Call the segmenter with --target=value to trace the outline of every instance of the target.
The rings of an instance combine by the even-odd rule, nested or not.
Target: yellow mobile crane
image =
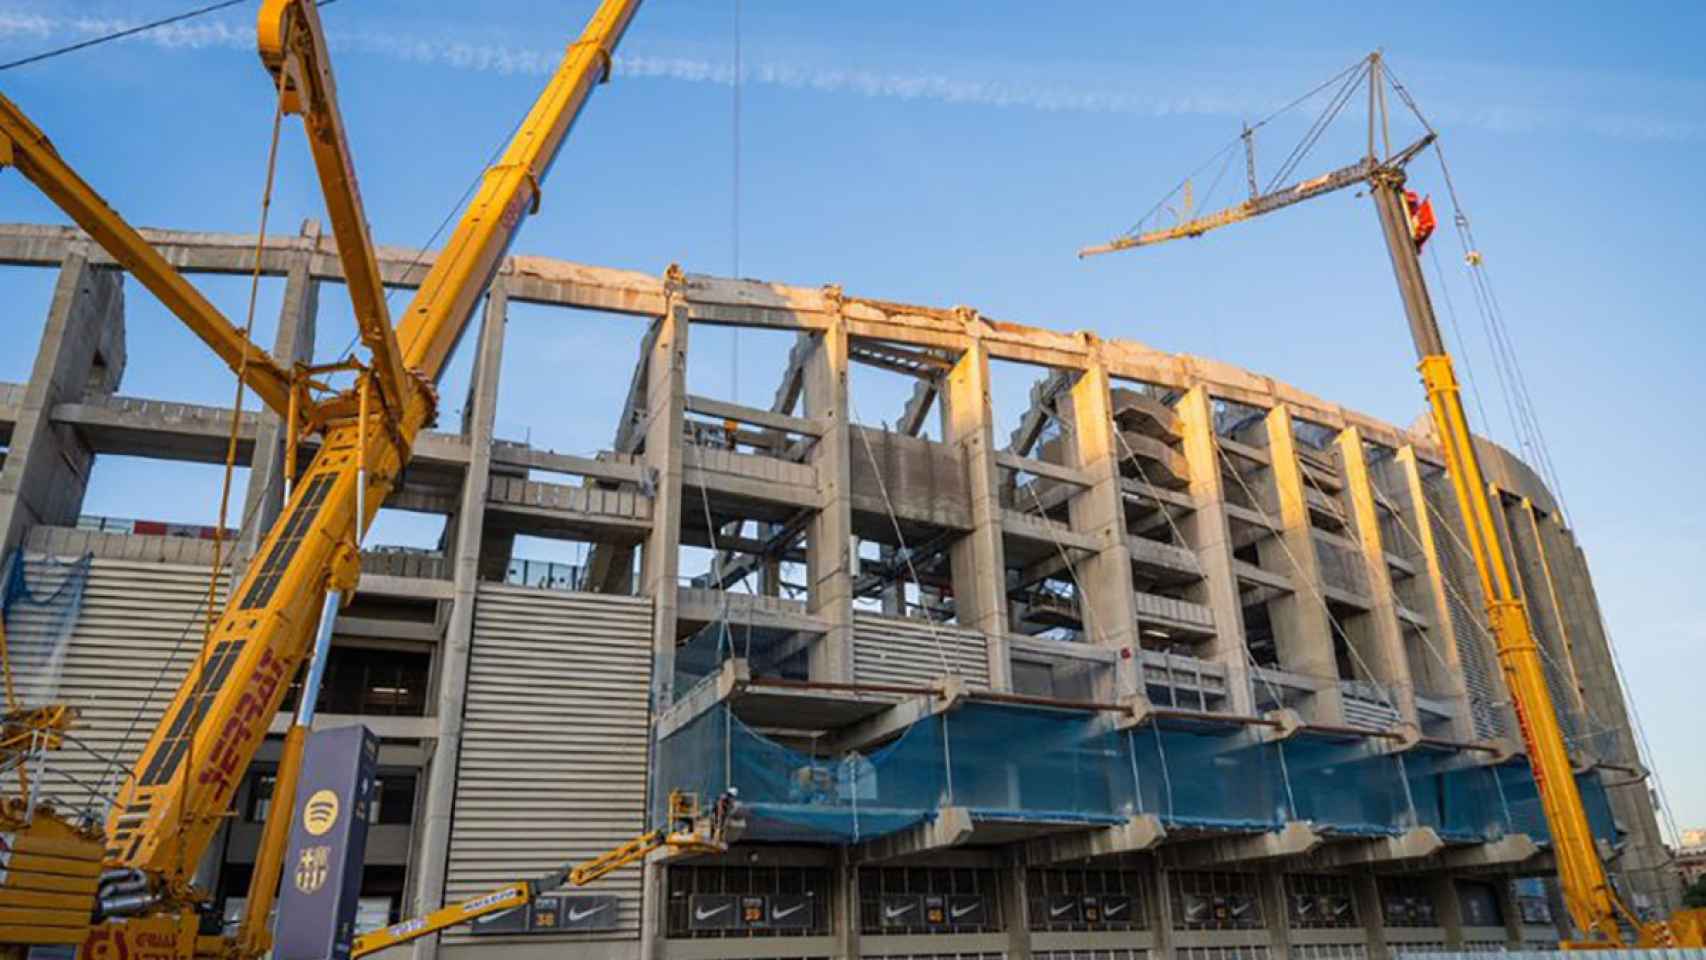
[[[258,23],[261,56],[277,86],[281,112],[302,115],[368,360],[286,370],[228,320],[61,159],[47,138],[10,100],[0,96],[0,166],[14,166],[205,341],[287,425],[288,503],[209,631],[202,651],[121,788],[105,830],[94,918],[65,912],[52,942],[81,942],[88,960],[190,960],[193,956],[256,957],[270,946],[266,928],[289,826],[288,805],[278,805],[265,826],[242,928],[235,939],[198,935],[198,909],[207,899],[192,877],[293,678],[303,670],[302,708],[290,730],[275,786],[276,796],[291,797],[337,611],[357,585],[361,537],[407,463],[417,434],[436,417],[435,382],[526,214],[539,210],[542,180],[594,86],[609,77],[613,53],[640,0],[604,0],[565,56],[495,166],[489,167],[474,198],[393,328],[338,106],[331,67],[313,0],[264,0]],[[294,463],[299,440],[320,432],[320,449],[299,478]],[[333,392],[319,378],[338,370],[355,372],[353,387]],[[0,911],[0,941],[32,943],[28,928],[9,933]]]
[[[1238,205],[1160,229],[1133,233],[1078,251],[1082,257],[1191,237],[1353,185],[1365,185],[1373,199],[1401,294],[1435,428],[1466,528],[1501,668],[1511,694],[1550,832],[1563,896],[1574,923],[1587,939],[1564,945],[1571,948],[1614,948],[1628,946],[1624,923],[1631,927],[1640,946],[1703,946],[1706,910],[1683,911],[1666,920],[1643,922],[1615,893],[1594,843],[1526,609],[1516,590],[1496,529],[1487,488],[1464,411],[1459,386],[1424,283],[1418,251],[1433,228],[1432,208],[1405,190],[1407,163],[1436,139],[1433,132],[1393,153],[1388,132],[1382,58],[1378,51],[1367,58],[1334,99],[1323,119],[1328,122],[1365,77],[1369,90],[1368,145],[1364,159],[1324,175],[1258,194],[1249,127],[1244,134],[1251,197]],[[1377,152],[1377,130],[1384,145],[1384,156]]]

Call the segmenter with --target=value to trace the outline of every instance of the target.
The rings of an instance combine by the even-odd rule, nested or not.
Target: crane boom
[[[435,382],[528,211],[538,211],[541,182],[595,85],[610,76],[611,56],[639,5],[639,0],[604,0],[565,55],[498,163],[490,168],[442,253],[437,257],[395,329],[391,327],[313,3],[271,0],[263,7],[260,34],[263,59],[278,78],[283,109],[303,113],[364,337],[374,355],[353,389],[303,416],[325,427],[323,442],[207,637],[207,642],[122,785],[107,826],[104,864],[112,883],[99,911],[106,920],[89,940],[142,936],[169,937],[179,957],[225,948],[197,937],[191,877],[299,668],[308,660],[317,628],[327,626],[358,577],[360,537],[395,484],[418,433],[436,418]],[[85,184],[11,102],[0,98],[0,164],[15,165],[236,368],[245,366],[249,383],[272,408],[296,416],[294,378],[249,341]]]
[[[291,376],[268,352],[252,342],[154,248],[59,156],[47,136],[9,99],[0,94],[0,168],[12,165],[162,302],[178,318],[236,372],[268,407],[282,416],[288,412]]]
[[[1125,237],[1080,250],[1080,257],[1194,236],[1354,184],[1367,184],[1375,204],[1419,362],[1418,367],[1486,602],[1486,611],[1502,672],[1512,698],[1549,829],[1564,901],[1577,928],[1588,938],[1574,947],[1616,947],[1625,945],[1624,922],[1634,928],[1642,945],[1674,945],[1679,931],[1692,941],[1697,938],[1703,917],[1680,914],[1671,922],[1642,923],[1622,902],[1613,889],[1594,842],[1527,612],[1510,573],[1450,357],[1442,338],[1423,277],[1417,237],[1404,198],[1405,164],[1434,140],[1433,132],[1383,159],[1374,155],[1374,130],[1385,129],[1380,54],[1369,57],[1370,111],[1369,155],[1324,176],[1262,195],[1230,209],[1169,228]]]

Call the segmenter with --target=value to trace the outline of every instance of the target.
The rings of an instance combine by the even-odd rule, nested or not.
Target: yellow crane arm
[[[150,906],[189,903],[188,880],[226,810],[320,625],[336,614],[336,598],[353,586],[356,536],[368,526],[407,460],[417,433],[435,414],[433,398],[425,390],[409,394],[400,410],[372,410],[368,401],[371,379],[363,376],[350,415],[328,424],[324,441],[210,633],[208,646],[180,687],[124,784],[108,825],[107,862],[112,868],[132,868],[151,880]],[[538,205],[538,178],[546,170],[595,83],[605,75],[610,53],[638,6],[638,0],[604,0],[580,40],[573,44],[509,146],[502,163],[492,169],[457,229],[408,308],[399,339],[407,345],[402,359],[426,382],[433,383],[527,210]]]
[[[303,116],[308,141],[325,198],[361,340],[368,347],[384,403],[392,410],[400,410],[412,386],[403,365],[388,311],[384,288],[336,93],[336,84],[314,0],[266,0],[259,13],[257,33],[261,59],[277,83],[284,112]]]
[[[691,855],[726,851],[729,838],[725,832],[733,809],[732,796],[719,801],[709,819],[700,819],[696,796],[676,791],[670,795],[671,826],[646,832],[617,847],[579,864],[563,867],[535,880],[517,882],[409,920],[356,937],[351,947],[351,960],[486,916],[523,906],[538,897],[567,885],[577,887],[590,884],[627,865],[641,861],[652,852],[666,847],[677,853]]]
[[[1370,57],[1370,146],[1367,158],[1330,174],[1257,197],[1237,207],[1166,229],[1127,237],[1079,251],[1082,256],[1190,237],[1356,183],[1366,183],[1375,203],[1419,361],[1419,370],[1486,601],[1486,613],[1504,677],[1514,704],[1550,833],[1564,899],[1576,927],[1589,938],[1573,947],[1624,946],[1623,922],[1636,928],[1641,944],[1674,944],[1675,930],[1664,922],[1643,925],[1615,894],[1595,845],[1525,605],[1516,590],[1498,534],[1486,484],[1461,401],[1460,390],[1428,296],[1410,216],[1404,202],[1405,164],[1435,139],[1431,133],[1382,161],[1373,155],[1376,120],[1384,130],[1380,56]]]
[[[0,94],[0,167],[14,166],[137,279],[234,371],[241,372],[248,385],[267,406],[281,415],[288,415],[291,374],[239,330],[60,157],[47,136],[10,100]]]

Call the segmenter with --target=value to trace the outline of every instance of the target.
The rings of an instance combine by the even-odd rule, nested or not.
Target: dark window
[[[264,823],[270,811],[272,798],[276,783],[276,774],[270,770],[252,772],[249,779],[249,790],[245,816],[245,820],[252,823]]]
[[[1491,883],[1468,881],[1459,881],[1456,885],[1462,916],[1462,925],[1481,927],[1500,927],[1505,924],[1496,888]]]
[[[1255,876],[1248,874],[1221,872],[1188,872],[1176,871],[1169,875],[1173,904],[1173,928],[1181,930],[1221,930],[1260,929],[1264,924]]]
[[[1359,924],[1351,878],[1343,876],[1307,874],[1295,874],[1286,876],[1287,908],[1289,925],[1295,929],[1356,928]]]
[[[996,869],[930,867],[861,868],[858,877],[861,931],[865,934],[928,934],[997,932],[1005,929]]]
[[[1149,889],[1142,872],[1134,870],[1094,869],[1035,869],[1028,872],[1027,885],[1030,930],[1037,931],[1140,930],[1149,928]]]
[[[667,874],[668,895],[666,917],[667,937],[700,939],[805,936],[826,936],[830,931],[830,872],[827,868],[754,866],[671,866]],[[694,924],[695,899],[711,895],[731,895],[738,900],[720,902],[713,907],[700,906],[708,915],[728,911],[713,923]],[[796,925],[789,921],[747,923],[745,915],[749,909],[760,919],[768,912],[783,914],[799,908],[810,920]],[[740,917],[740,921],[724,923],[730,916]]]
[[[316,709],[319,713],[394,716],[426,716],[427,684],[430,669],[430,654],[343,646],[333,646],[329,654]],[[300,678],[291,688],[281,709],[293,711],[300,696]]]
[[[418,777],[413,773],[393,773],[381,772],[378,777],[378,788],[372,822],[378,824],[406,825],[413,821]]]
[[[1436,905],[1428,881],[1411,878],[1387,877],[1380,880],[1380,894],[1384,925],[1388,927],[1439,927]]]

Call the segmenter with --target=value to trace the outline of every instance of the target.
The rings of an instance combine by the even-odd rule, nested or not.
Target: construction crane
[[[1368,57],[1333,102],[1341,107],[1359,79],[1366,77],[1369,94],[1367,153],[1361,160],[1320,177],[1257,194],[1253,154],[1249,153],[1251,197],[1237,206],[1161,229],[1132,233],[1079,251],[1080,257],[1152,245],[1201,234],[1350,186],[1365,186],[1374,202],[1403,302],[1435,428],[1467,533],[1503,675],[1514,705],[1551,836],[1563,898],[1574,923],[1587,939],[1565,944],[1572,948],[1616,948],[1628,945],[1625,923],[1640,946],[1702,946],[1706,910],[1683,911],[1667,920],[1647,922],[1636,916],[1615,892],[1595,846],[1526,609],[1517,591],[1497,532],[1484,476],[1468,425],[1453,364],[1440,332],[1423,277],[1419,251],[1434,227],[1431,205],[1406,189],[1406,164],[1434,141],[1433,131],[1396,152],[1391,152],[1382,57],[1378,51]],[[1377,131],[1385,154],[1377,152]],[[1250,151],[1248,129],[1243,139]]]
[[[392,325],[337,100],[329,56],[313,0],[265,0],[257,23],[261,56],[276,85],[282,112],[303,117],[368,359],[287,370],[247,338],[83,181],[15,104],[0,96],[0,166],[14,166],[205,341],[287,425],[288,502],[209,631],[202,650],[124,782],[106,825],[94,916],[66,922],[54,942],[81,941],[84,957],[257,957],[269,948],[268,920],[290,823],[289,804],[278,804],[265,826],[245,913],[236,939],[199,935],[199,911],[207,899],[192,877],[297,673],[301,672],[303,706],[287,736],[274,795],[292,797],[337,612],[357,587],[362,536],[397,481],[419,432],[437,418],[435,382],[524,219],[540,207],[542,181],[593,88],[610,75],[613,53],[640,0],[605,0],[565,55],[498,162],[487,170],[466,211],[396,324]],[[298,479],[294,464],[300,441],[320,433],[319,450]],[[322,378],[337,371],[354,372],[354,386],[334,392]],[[13,935],[0,912],[0,946],[41,942]]]
[[[533,880],[517,882],[403,922],[356,937],[351,947],[351,960],[481,918],[525,906],[540,896],[566,886],[582,886],[595,882],[622,867],[640,861],[654,851],[666,848],[677,854],[692,855],[725,852],[742,825],[735,819],[736,797],[732,789],[718,798],[709,815],[701,815],[698,795],[675,790],[670,794],[668,823],[592,859],[573,866],[566,866]]]

